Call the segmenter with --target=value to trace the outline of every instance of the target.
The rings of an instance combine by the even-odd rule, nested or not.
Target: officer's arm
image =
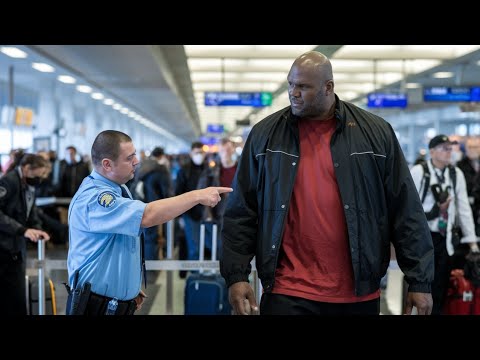
[[[149,227],[162,224],[182,214],[194,206],[200,204],[213,207],[221,200],[220,194],[233,191],[233,189],[225,187],[208,187],[208,188],[192,191],[173,197],[159,200],[148,203],[143,214],[141,226],[144,227]]]

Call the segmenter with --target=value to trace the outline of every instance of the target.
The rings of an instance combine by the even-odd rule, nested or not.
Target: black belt
[[[104,315],[106,311],[109,302],[112,298],[104,296],[91,292],[89,299],[87,304],[86,315]],[[118,304],[114,315],[133,315],[136,309],[136,303],[134,299],[126,301],[117,300]]]

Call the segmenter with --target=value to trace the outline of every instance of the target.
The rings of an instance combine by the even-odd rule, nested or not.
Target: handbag
[[[460,245],[462,236],[463,236],[462,231],[459,225],[458,226],[456,220],[455,223],[452,227],[451,232],[451,240],[454,250],[458,250],[457,249],[459,246]]]

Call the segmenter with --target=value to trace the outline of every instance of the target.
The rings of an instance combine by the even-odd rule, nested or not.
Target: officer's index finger
[[[219,193],[219,194],[228,192],[232,192],[233,190],[233,188],[227,187],[216,187],[216,188]]]

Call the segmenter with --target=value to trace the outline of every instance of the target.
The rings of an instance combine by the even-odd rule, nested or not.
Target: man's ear
[[[328,80],[326,84],[326,95],[330,95],[329,94],[334,92],[334,81],[332,80]]]
[[[104,170],[108,172],[111,171],[112,167],[112,161],[110,159],[106,158],[104,158],[101,163]]]

